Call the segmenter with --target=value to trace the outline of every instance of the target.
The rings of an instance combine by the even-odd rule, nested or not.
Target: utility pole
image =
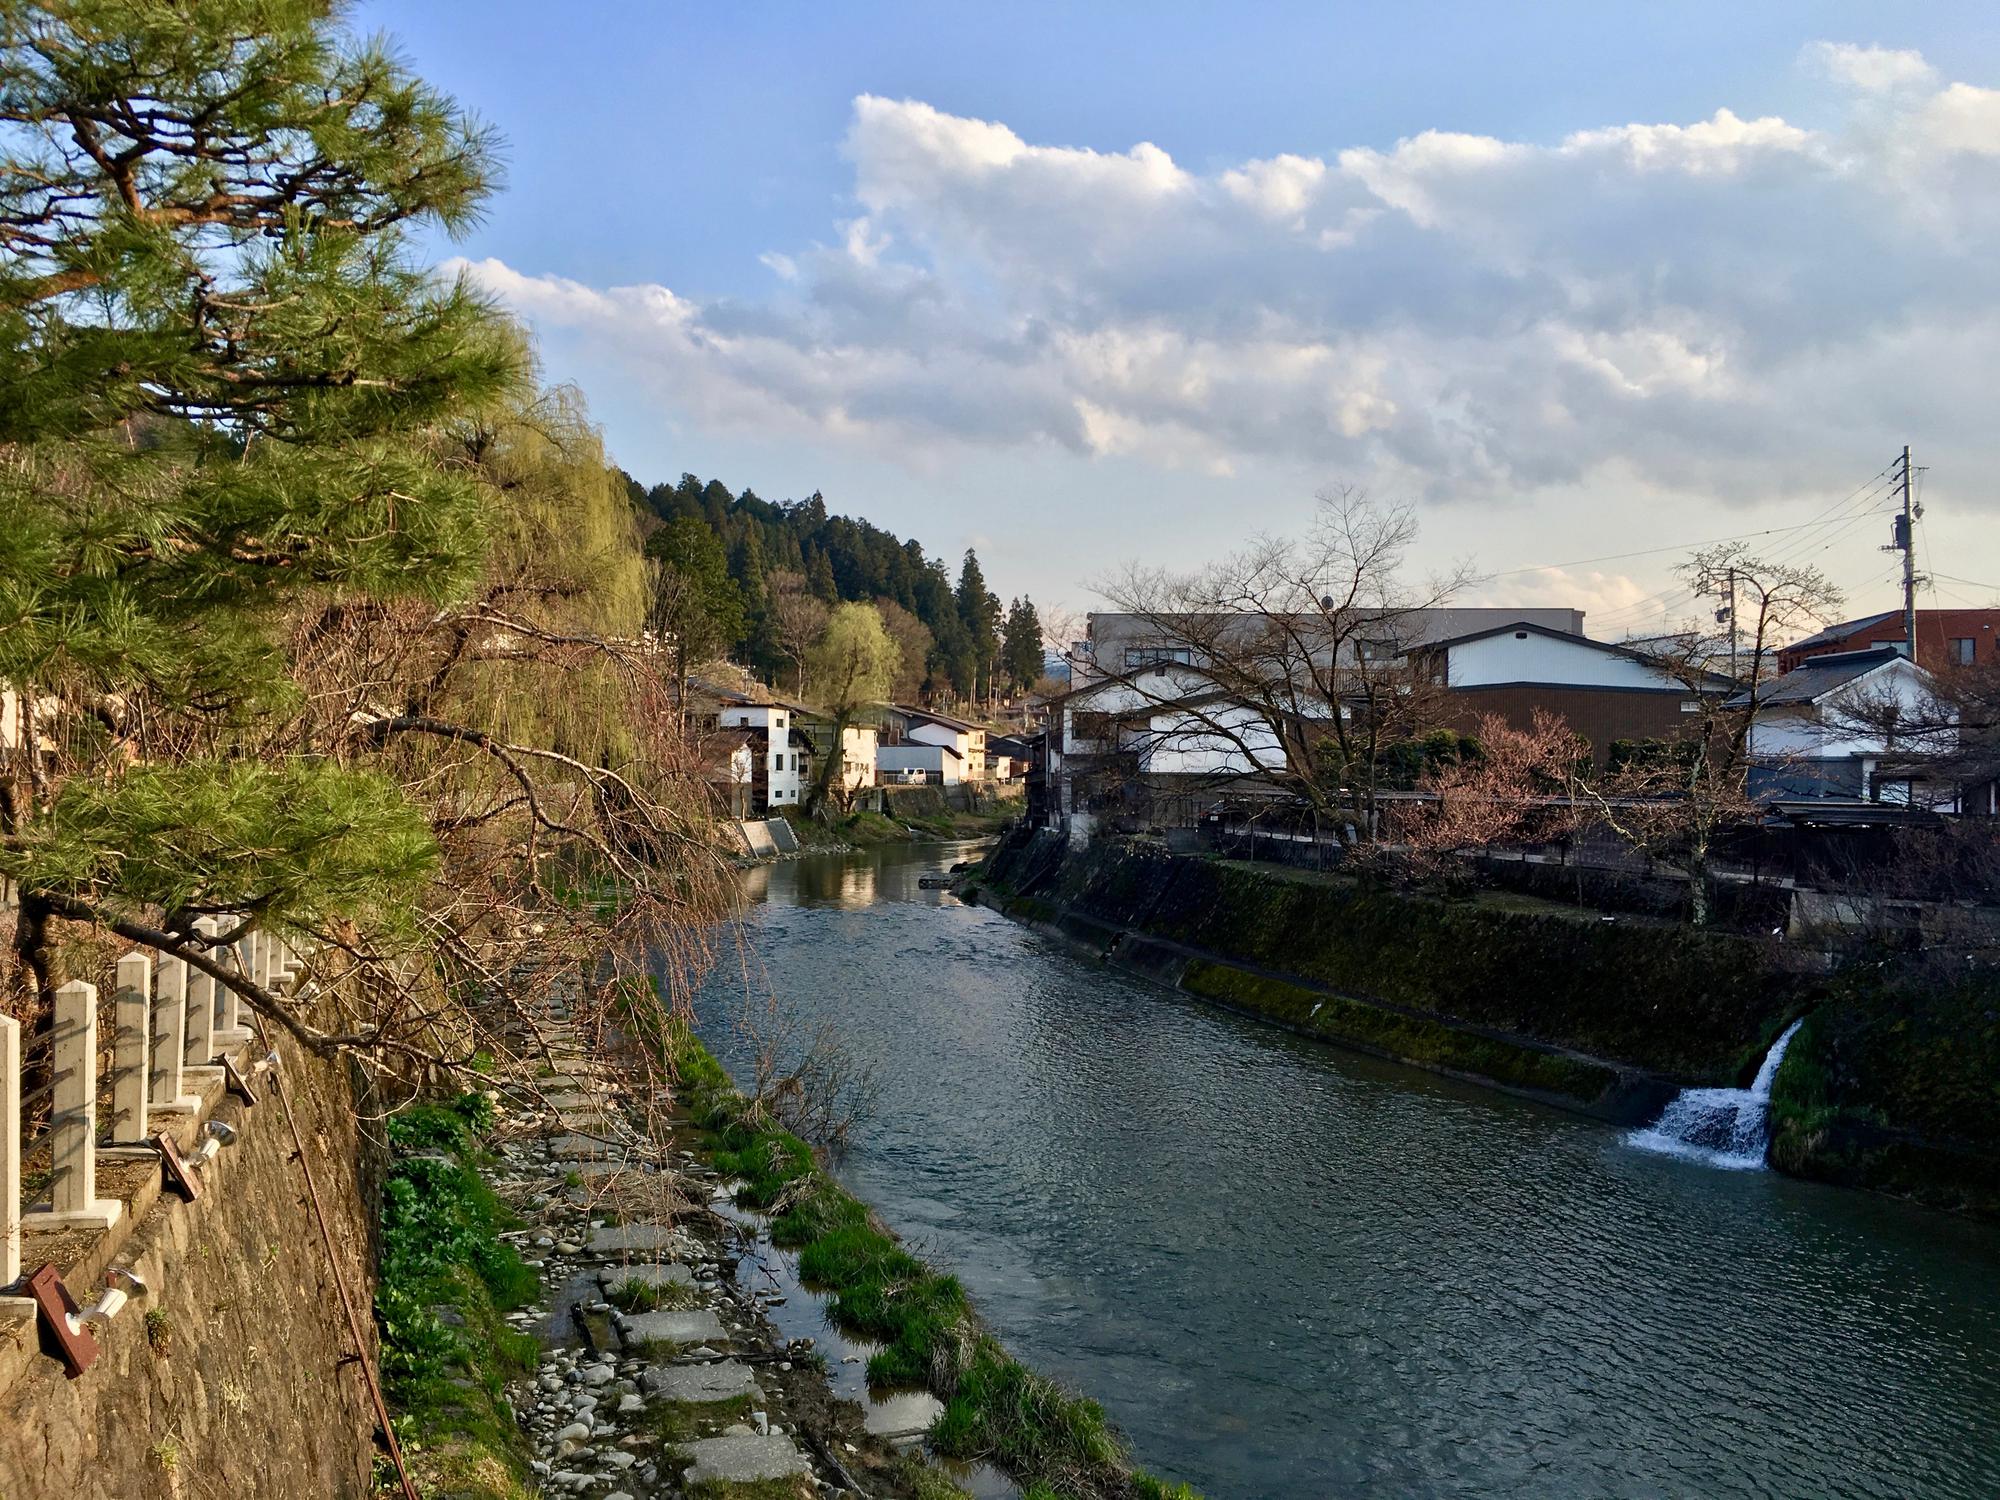
[[[1736,568],[1732,565],[1726,569],[1724,590],[1713,596],[1726,599],[1725,604],[1714,612],[1714,618],[1717,623],[1727,622],[1729,630],[1730,676],[1732,681],[1737,680],[1738,666],[1738,630],[1736,610]],[[1712,589],[1712,575],[1710,575],[1705,589]]]
[[[1892,522],[1892,544],[1885,550],[1902,552],[1904,634],[1906,653],[1913,662],[1916,658],[1916,589],[1919,582],[1914,560],[1914,524],[1923,514],[1922,508],[1913,499],[1913,467],[1910,447],[1905,444],[1900,457],[1898,479],[1902,509]]]
[[[1728,570],[1727,579],[1730,646],[1730,679],[1735,682],[1738,676],[1738,646],[1739,636],[1736,589],[1736,570],[1732,565]]]

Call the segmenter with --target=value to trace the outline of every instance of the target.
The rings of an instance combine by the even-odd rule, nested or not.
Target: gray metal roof
[[[1833,624],[1814,634],[1780,648],[1782,652],[1793,652],[1847,639],[1851,635],[1899,617],[1901,611],[1892,610],[1865,617]]]
[[[1760,707],[1805,704],[1817,702],[1886,664],[1902,658],[1902,653],[1897,647],[1878,647],[1865,650],[1829,654],[1812,658],[1767,684],[1756,698]],[[1750,696],[1746,691],[1730,699],[1728,707],[1746,706]]]

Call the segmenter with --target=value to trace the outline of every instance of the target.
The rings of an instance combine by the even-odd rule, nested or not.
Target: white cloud
[[[750,431],[804,434],[919,467],[979,452],[1033,449],[1214,475],[1273,465],[1442,499],[1508,501],[1617,474],[1649,491],[1768,501],[1819,483],[1810,459],[1872,451],[1911,426],[1961,435],[1987,467],[2000,466],[2000,437],[1986,407],[2000,372],[2000,91],[1940,79],[1918,54],[1821,43],[1804,60],[1828,84],[1816,127],[1719,109],[1701,121],[1586,127],[1548,145],[1437,131],[1325,158],[1287,154],[1197,173],[1145,142],[1120,153],[1028,143],[1006,124],[951,115],[925,103],[861,96],[846,140],[855,209],[819,244],[771,249],[772,291],[759,301],[696,302],[660,286],[596,288],[483,260],[466,272],[534,321],[568,328],[682,416]],[[1617,598],[1618,579],[1564,580]]]
[[[1864,92],[1879,93],[1901,88],[1927,86],[1935,83],[1936,73],[1919,52],[1817,40],[1804,50],[1805,59],[1825,72],[1829,77]]]

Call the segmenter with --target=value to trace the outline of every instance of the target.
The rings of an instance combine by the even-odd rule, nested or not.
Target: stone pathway
[[[686,1155],[670,1167],[638,1132],[586,1058],[563,1057],[564,1077],[545,1083],[557,1118],[520,1113],[503,1120],[489,1182],[531,1226],[508,1236],[542,1274],[543,1300],[509,1319],[544,1345],[537,1373],[509,1392],[544,1493],[607,1500],[657,1500],[690,1492],[727,1497],[735,1485],[755,1486],[758,1497],[788,1492],[787,1479],[799,1495],[884,1492],[895,1487],[861,1489],[854,1478],[889,1451],[857,1411],[829,1422],[832,1401],[809,1337],[784,1345],[768,1322],[759,1296],[741,1289],[734,1274],[739,1253],[730,1225],[705,1206],[722,1185]],[[805,1438],[792,1417],[795,1406],[814,1414],[818,1437]]]

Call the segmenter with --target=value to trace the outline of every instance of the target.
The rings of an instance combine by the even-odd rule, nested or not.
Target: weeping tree
[[[809,792],[805,811],[814,814],[834,790],[846,791],[842,774],[844,734],[866,707],[887,698],[902,660],[898,646],[890,637],[875,605],[849,602],[835,606],[823,632],[808,655],[808,664],[819,702],[829,721],[829,742],[820,752],[818,770]]]
[[[220,914],[285,932],[335,958],[331,1021],[232,977],[254,1009],[312,1046],[444,1065],[467,1062],[486,1040],[465,998],[506,991],[509,937],[547,901],[552,873],[619,891],[659,891],[655,866],[699,845],[698,814],[671,807],[626,769],[646,747],[646,668],[624,647],[644,616],[644,564],[623,493],[568,396],[536,394],[524,338],[464,284],[437,278],[411,252],[411,231],[469,225],[494,175],[491,137],[380,47],[346,35],[334,4],[295,0],[203,0],[201,6],[99,1],[0,5],[0,681],[21,706],[14,732],[0,734],[0,869],[19,896],[4,981],[9,1009],[29,1016],[49,1002],[65,930],[97,931],[216,966],[196,919]],[[603,936],[579,932],[563,953],[573,962]],[[622,705],[605,735],[594,694]]]

